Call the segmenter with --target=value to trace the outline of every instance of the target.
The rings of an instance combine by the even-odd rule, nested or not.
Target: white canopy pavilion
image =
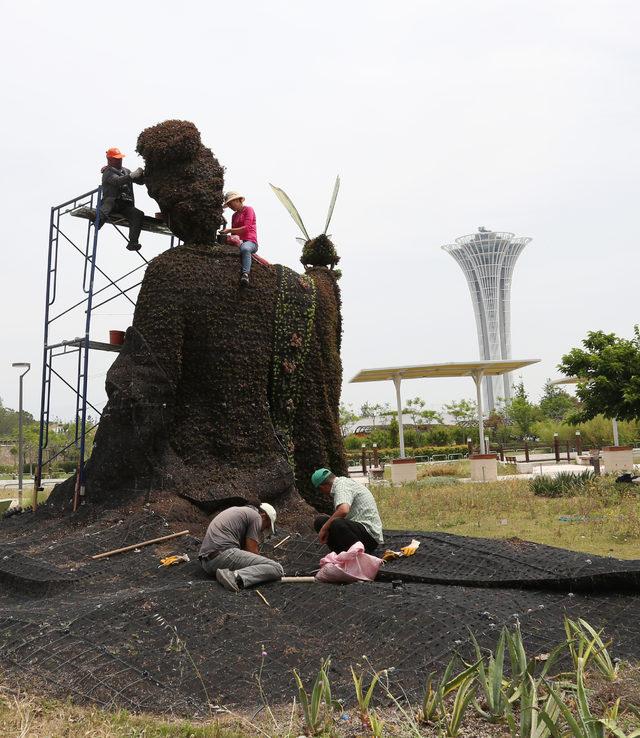
[[[390,380],[394,381],[397,402],[400,446],[400,457],[405,459],[404,431],[402,417],[401,383],[403,379],[460,377],[469,376],[473,378],[476,386],[479,434],[480,442],[480,452],[485,454],[483,412],[481,386],[483,377],[501,375],[524,367],[539,362],[539,359],[518,360],[510,359],[506,360],[496,360],[446,363],[372,369],[366,369],[362,370],[350,380],[351,383]]]

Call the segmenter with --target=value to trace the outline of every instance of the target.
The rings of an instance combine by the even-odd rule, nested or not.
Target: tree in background
[[[352,405],[347,405],[343,403],[340,403],[339,408],[339,424],[342,437],[345,438],[349,433],[350,426],[354,424],[360,417],[354,413]]]
[[[601,415],[578,425],[571,425],[567,422],[558,423],[550,419],[544,419],[534,424],[533,429],[533,435],[541,441],[545,446],[552,446],[555,433],[561,443],[567,441],[573,446],[576,441],[576,431],[580,430],[582,445],[584,449],[613,445],[613,437],[611,420]],[[640,423],[636,421],[618,421],[619,441],[623,445],[637,445],[640,435]]]
[[[19,419],[19,412],[5,407],[0,397],[0,438],[6,439],[17,438]],[[28,411],[23,411],[23,417],[25,425],[27,425],[35,422],[34,418]]]
[[[536,421],[540,420],[541,414],[540,409],[534,404],[529,401],[522,379],[520,379],[519,383],[514,386],[514,395],[504,406],[504,411],[509,422],[514,428],[516,436],[520,439],[530,438],[533,434],[533,427]]]
[[[557,422],[561,422],[566,418],[568,414],[576,409],[577,405],[576,399],[563,389],[557,386],[552,384],[549,378],[545,383],[542,397],[539,404],[540,410],[543,416]]]
[[[404,412],[410,416],[414,426],[417,426],[421,424],[422,414],[424,412],[426,405],[425,401],[419,397],[417,397],[407,400]]]
[[[361,406],[360,413],[360,418],[372,418],[372,424],[375,428],[377,419],[389,411],[389,407],[388,403],[383,404],[377,403],[365,403]]]
[[[505,413],[503,406],[499,406],[491,412],[489,416],[485,419],[484,424],[485,429],[490,430],[492,440],[497,443],[504,444],[508,443],[512,438],[512,434],[513,430]]]
[[[640,332],[636,324],[633,339],[622,339],[613,334],[607,334],[601,331],[589,332],[582,342],[583,348],[575,348],[563,356],[558,369],[566,375],[585,379],[577,385],[576,393],[581,403],[579,408],[568,416],[569,423],[577,423],[591,419],[601,414],[608,418],[617,418],[621,420],[632,420],[640,418]]]
[[[427,409],[425,401],[419,397],[416,397],[411,399],[407,400],[406,407],[403,412],[411,417],[414,426],[433,423],[442,423],[442,418],[436,411]]]
[[[472,400],[466,400],[462,400],[443,405],[444,411],[453,418],[454,424],[466,428],[476,427],[477,421],[477,404]]]
[[[443,405],[444,412],[452,417],[455,426],[454,435],[456,442],[465,444],[467,437],[475,438],[477,433],[477,405],[473,400],[464,400],[456,401]]]
[[[389,414],[393,417],[391,417],[388,427],[389,442],[392,447],[396,447],[399,446],[399,424],[397,418],[397,412],[394,412]]]

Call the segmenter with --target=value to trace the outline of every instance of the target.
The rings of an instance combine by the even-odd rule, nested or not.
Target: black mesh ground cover
[[[425,583],[457,584],[478,587],[504,587],[554,589],[566,591],[605,591],[627,589],[637,591],[640,585],[640,560],[625,560],[571,551],[515,539],[498,540],[466,537],[443,533],[386,531],[384,544],[378,554],[386,548],[397,550],[406,545],[414,538],[421,542],[416,555],[387,562],[380,571],[379,578],[384,581],[396,579]],[[308,573],[318,568],[318,561],[326,551],[314,540],[294,535],[278,549],[265,549],[294,573]]]
[[[196,561],[167,569],[158,567],[160,555],[176,551],[197,555],[198,540],[190,536],[105,560],[90,560],[93,554],[168,533],[166,521],[150,509],[119,517],[115,514],[78,528],[58,520],[41,523],[36,537],[32,515],[13,518],[0,524],[0,667],[14,679],[40,680],[48,693],[104,706],[202,716],[210,703],[249,707],[259,704],[256,676],[265,647],[262,684],[270,701],[288,701],[293,693],[292,668],[311,678],[321,658],[332,655],[332,680],[340,694],[351,695],[349,667],[369,659],[374,668],[389,668],[393,688],[416,698],[429,670],[441,668],[456,649],[469,654],[469,628],[485,646],[492,647],[502,625],[520,622],[531,653],[547,652],[563,638],[562,613],[585,618],[614,638],[614,654],[640,660],[640,630],[636,625],[638,594],[615,591],[584,594],[530,588],[538,570],[560,576],[564,564],[573,578],[584,555],[538,546],[496,541],[489,542],[439,534],[416,534],[422,541],[419,555],[401,562],[410,572],[386,565],[384,579],[405,580],[399,589],[387,581],[342,587],[316,584],[271,584],[259,588],[270,604],[268,608],[252,590],[232,595],[205,577]],[[267,545],[265,552],[281,559],[289,575],[313,570],[323,552],[314,540],[295,535],[276,550]],[[528,589],[500,587],[496,561],[502,558],[525,577]],[[466,551],[468,580],[491,582],[490,588],[446,584],[447,578],[466,576],[462,551]],[[394,548],[408,541],[414,533],[388,533],[386,542]],[[600,573],[608,562],[617,570],[619,561],[591,557]],[[440,582],[409,581],[433,576],[440,565]],[[621,562],[633,572],[633,562]]]

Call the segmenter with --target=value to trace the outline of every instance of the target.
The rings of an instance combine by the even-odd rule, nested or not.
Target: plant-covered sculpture
[[[296,487],[308,501],[324,507],[308,481],[314,468],[327,465],[341,474],[346,468],[337,416],[341,381],[340,343],[341,339],[340,296],[334,273],[328,268],[335,259],[317,259],[302,277],[284,266],[255,264],[251,289],[240,291],[237,280],[238,248],[215,243],[222,218],[223,170],[211,151],[202,144],[197,127],[186,121],[167,121],[142,131],[136,148],[145,160],[145,183],[171,229],[184,243],[159,255],[148,265],[123,349],[106,376],[107,400],[86,472],[86,501],[109,504],[150,490],[176,493],[208,511],[227,504],[258,498],[285,507],[296,503]],[[71,482],[55,489],[50,504],[68,504],[72,493]]]

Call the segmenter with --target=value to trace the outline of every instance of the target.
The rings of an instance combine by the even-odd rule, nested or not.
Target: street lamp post
[[[24,455],[23,420],[23,379],[30,369],[30,363],[24,362],[16,362],[11,364],[15,368],[21,368],[26,369],[19,375],[19,420],[18,433],[19,437],[18,460],[18,504],[22,507],[23,479]]]

